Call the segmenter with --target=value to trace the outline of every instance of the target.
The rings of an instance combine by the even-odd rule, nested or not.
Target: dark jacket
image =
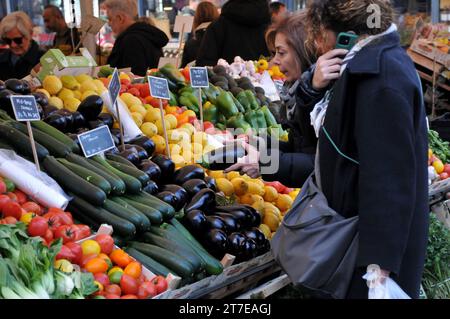
[[[157,28],[146,23],[138,22],[133,24],[117,37],[111,54],[108,58],[108,63],[113,67],[122,68],[131,67],[131,71],[137,75],[143,76],[148,68],[156,68],[159,60],[163,55],[162,47],[164,47],[168,42],[168,38],[164,32]]]
[[[391,33],[364,48],[349,62],[347,69],[336,83],[323,125],[332,140],[341,152],[358,161],[358,165],[340,155],[321,129],[319,139],[319,160],[322,188],[330,206],[345,217],[359,215],[359,250],[357,260],[358,269],[351,284],[348,298],[367,298],[368,289],[361,275],[369,264],[378,264],[381,268],[392,272],[392,277],[408,295],[414,298],[418,297],[426,250],[427,240],[429,206],[428,208],[427,138],[426,115],[417,73],[411,60],[400,46],[398,33]]]
[[[20,79],[30,74],[32,70],[40,61],[41,56],[45,53],[38,45],[33,39],[29,50],[17,61],[15,65],[12,64],[11,58],[12,54],[10,50],[6,50],[0,54],[0,80],[6,80],[12,78],[16,78]]]
[[[199,53],[200,46],[205,33],[206,33],[206,28],[202,28],[195,31],[195,37],[191,37],[186,43],[183,50],[182,62],[181,67],[184,67],[189,63],[197,59],[197,57]]]
[[[246,60],[257,60],[261,55],[268,56],[269,54],[265,40],[265,31],[270,22],[270,15],[267,0],[230,0],[223,6],[220,18],[209,26],[202,42],[196,64],[200,66],[211,66],[216,65],[218,60],[222,58],[232,64],[234,57],[239,56]]]

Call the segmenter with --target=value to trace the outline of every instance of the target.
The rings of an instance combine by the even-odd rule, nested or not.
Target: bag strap
[[[324,126],[322,126],[322,129],[325,134],[327,138],[335,149],[339,155],[340,155],[352,162],[356,164],[357,165],[359,165],[359,162],[343,153],[336,145],[330,136],[328,132]]]

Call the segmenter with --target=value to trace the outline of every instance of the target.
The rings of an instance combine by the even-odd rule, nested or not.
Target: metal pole
[[[7,14],[10,14],[12,10],[11,9],[11,0],[6,0],[6,8]]]
[[[431,21],[434,25],[434,23],[439,23],[440,17],[440,0],[431,0]]]

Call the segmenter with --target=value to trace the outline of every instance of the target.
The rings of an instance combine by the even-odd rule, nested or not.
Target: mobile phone
[[[356,34],[342,32],[338,34],[336,44],[336,49],[345,49],[350,51],[355,44],[356,44],[358,37]]]

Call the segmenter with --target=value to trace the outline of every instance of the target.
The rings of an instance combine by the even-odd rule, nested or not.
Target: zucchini
[[[173,269],[177,274],[183,278],[193,278],[194,274],[194,269],[192,265],[184,258],[168,250],[162,248],[155,245],[132,241],[129,242],[129,246],[152,258],[165,266],[170,269]]]
[[[78,144],[69,137],[62,132],[52,126],[48,124],[43,121],[33,121],[32,120],[31,125],[37,129],[51,136],[67,146],[74,152],[80,155],[81,151],[81,150]]]
[[[140,181],[134,177],[127,174],[111,166],[106,160],[101,157],[97,155],[92,157],[92,160],[103,166],[104,168],[121,178],[125,184],[127,192],[135,194],[140,192],[142,189],[142,185]]]
[[[101,224],[101,223],[95,220],[88,215],[78,207],[74,205],[70,202],[67,208],[67,212],[68,211],[73,215],[75,224],[77,220],[80,223],[87,225],[96,231],[98,230]]]
[[[28,157],[33,159],[33,153],[29,137],[18,130],[14,128],[9,125],[2,123],[0,126],[0,136],[20,154]],[[45,157],[49,155],[48,150],[43,146],[35,141],[36,152],[38,158],[41,162]]]
[[[69,191],[81,197],[94,205],[100,206],[105,202],[106,198],[106,194],[99,188],[88,182],[70,170],[60,163],[52,156],[47,156],[43,162],[43,166],[46,172],[60,184],[64,189]]]
[[[173,218],[175,214],[175,209],[170,205],[166,203],[154,196],[146,193],[142,192],[136,195],[127,195],[128,198],[132,200],[143,204],[152,207],[162,213],[163,217],[163,220],[167,221]]]
[[[148,269],[156,275],[161,275],[165,277],[170,273],[177,276],[174,272],[163,265],[159,263],[150,257],[131,247],[126,247],[124,250],[131,256],[141,263]]]
[[[12,146],[11,146],[7,143],[4,141],[0,141],[0,149],[14,150]]]
[[[136,213],[135,211],[127,209],[119,204],[111,200],[107,199],[104,204],[103,207],[111,213],[119,217],[127,220],[134,224],[137,232],[144,232],[149,229],[151,225],[149,219],[143,214],[139,212]]]
[[[97,207],[92,205],[83,199],[75,195],[70,194],[74,197],[70,203],[70,207],[77,209],[84,215],[100,224],[108,224],[112,226],[115,233],[124,238],[129,239],[133,238],[136,234],[136,227],[130,222],[113,214],[106,210],[101,207]]]
[[[179,221],[174,218],[169,222],[168,230],[172,229],[178,231],[179,234],[183,235],[186,240],[187,245],[188,244],[198,253],[205,263],[205,269],[209,275],[217,275],[223,272],[223,266],[220,261],[215,258],[205,250],[205,249],[189,232]]]
[[[98,187],[104,191],[108,195],[111,191],[111,186],[107,180],[101,176],[90,170],[80,165],[70,162],[65,159],[56,159],[67,168],[88,182]]]
[[[125,202],[125,204],[129,205],[136,209],[145,215],[150,220],[151,224],[156,225],[160,225],[163,221],[163,217],[162,213],[155,209],[155,208],[136,202],[129,198],[126,196],[120,198],[121,201]]]
[[[65,158],[72,163],[77,164],[96,173],[106,179],[110,183],[111,187],[111,193],[114,195],[121,195],[125,193],[126,187],[124,182],[120,178],[109,172],[100,165],[94,161],[90,161],[82,156],[77,155],[73,153],[69,153]]]
[[[70,147],[69,147],[63,143],[56,139],[52,136],[32,127],[33,136],[36,142],[40,143],[42,145],[47,148],[51,155],[58,157],[64,157],[72,151]],[[20,131],[24,134],[28,135],[28,130],[26,125],[22,123],[15,121],[10,121],[9,124],[16,129]]]
[[[170,240],[166,238],[158,236],[150,232],[144,232],[140,238],[140,240],[146,243],[152,244],[157,246],[168,250],[186,259],[193,267],[196,274],[202,271],[205,264],[204,263],[201,258],[190,249],[186,248],[184,244],[179,243],[179,242],[175,237]]]
[[[136,168],[136,166],[131,162],[125,158],[119,155],[114,154],[110,153],[106,154],[105,155],[108,160],[110,160],[119,163],[124,164],[131,167]]]
[[[128,166],[128,165],[120,163],[110,160],[106,160],[110,165],[123,173],[130,175],[139,180],[142,185],[142,187],[145,187],[148,183],[150,181],[150,177],[144,172],[136,168]]]

